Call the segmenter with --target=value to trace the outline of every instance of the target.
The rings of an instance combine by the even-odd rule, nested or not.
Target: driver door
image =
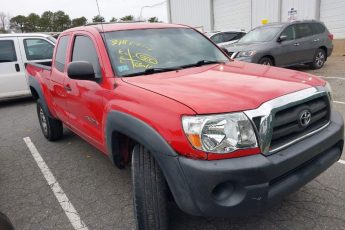
[[[288,38],[284,41],[280,42],[278,42],[277,49],[275,49],[276,55],[275,54],[276,60],[277,67],[278,66],[288,66],[294,64],[299,61],[298,60],[298,55],[296,55],[299,51],[299,46],[297,45],[296,36],[295,25],[291,25],[286,28],[283,31],[280,35],[281,36],[285,36]]]
[[[66,108],[70,126],[80,135],[95,145],[101,148],[103,140],[102,139],[102,122],[104,107],[103,98],[104,88],[100,85],[102,81],[102,76],[98,50],[97,48],[96,41],[91,35],[81,34],[75,34],[73,39],[72,50],[70,60],[71,62],[76,61],[86,61],[92,64],[95,72],[96,79],[95,81],[87,80],[78,80],[72,79],[67,76],[64,83],[64,87],[67,93],[66,100]]]

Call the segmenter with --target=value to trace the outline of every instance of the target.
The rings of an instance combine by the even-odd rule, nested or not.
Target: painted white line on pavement
[[[33,143],[29,137],[24,137],[26,138],[23,138],[33,157],[40,169],[47,182],[54,194],[65,213],[75,230],[88,230],[87,226],[85,224],[81,219],[78,213],[62,189],[43,159]]]
[[[339,101],[332,101],[335,103],[340,104],[344,104],[345,106],[345,102]]]
[[[328,77],[320,76],[321,78],[330,79],[334,79],[345,80],[345,78],[339,77]]]
[[[338,162],[345,165],[345,161],[343,160],[339,160]]]

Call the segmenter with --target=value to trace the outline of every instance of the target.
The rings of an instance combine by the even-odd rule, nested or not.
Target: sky
[[[85,16],[90,23],[94,16],[98,14],[96,0],[78,0],[80,1],[72,0],[0,0],[0,11],[8,14],[13,17],[20,14],[26,16],[32,12],[40,15],[45,11],[49,10],[54,12],[59,10],[63,11],[69,15],[71,19],[78,17]],[[108,21],[113,17],[118,18],[118,19],[126,15],[134,15],[135,17],[139,17],[142,6],[150,6],[159,3],[164,2],[164,0],[98,0],[100,8],[101,14]],[[147,18],[155,16],[161,21],[167,22],[167,8],[166,3],[159,6],[143,8],[142,18]]]

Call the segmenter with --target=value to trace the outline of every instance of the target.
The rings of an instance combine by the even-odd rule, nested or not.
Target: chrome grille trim
[[[328,93],[324,87],[312,87],[306,89],[285,95],[266,102],[262,104],[259,108],[253,110],[249,110],[244,112],[251,120],[255,129],[257,135],[258,141],[261,151],[265,155],[270,155],[299,141],[318,132],[327,127],[330,124],[328,123],[320,128],[281,146],[275,149],[270,150],[270,146],[271,142],[274,123],[273,119],[276,112],[286,109],[293,106],[298,105],[317,98],[325,96],[329,97]],[[254,124],[253,119],[258,117],[261,117],[260,125],[258,130]]]

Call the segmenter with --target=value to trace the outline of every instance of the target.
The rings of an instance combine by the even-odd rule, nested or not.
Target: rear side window
[[[239,33],[226,33],[222,36],[224,36],[224,42],[226,42],[239,39],[240,38]]]
[[[35,38],[32,39],[25,39],[24,42],[24,46],[27,59],[28,60],[38,60],[51,59],[53,55],[54,46],[46,40]]]
[[[211,39],[215,44],[216,42],[216,44],[224,42],[223,35],[221,34],[217,34],[213,36],[212,35]]]
[[[307,37],[313,35],[313,31],[310,24],[303,23],[301,24],[297,24],[295,25],[296,33],[296,38],[300,38]]]
[[[86,61],[92,64],[94,69],[96,78],[101,78],[101,70],[96,50],[92,40],[88,37],[84,36],[76,36],[74,43],[72,58],[72,61]]]
[[[17,61],[16,51],[15,50],[14,41],[12,40],[0,40],[0,63],[9,62],[13,62]]]
[[[325,26],[319,23],[312,23],[311,26],[314,34],[319,34],[324,33],[326,29]]]
[[[69,38],[69,36],[64,36],[60,38],[57,49],[56,54],[55,61],[55,65],[56,69],[57,69],[61,72],[63,72],[65,67],[66,61],[67,49]]]
[[[294,26],[290,25],[292,26],[289,26],[285,29],[284,30],[281,34],[281,36],[285,36],[288,38],[285,40],[289,41],[290,40],[294,40],[295,38],[295,33]]]

